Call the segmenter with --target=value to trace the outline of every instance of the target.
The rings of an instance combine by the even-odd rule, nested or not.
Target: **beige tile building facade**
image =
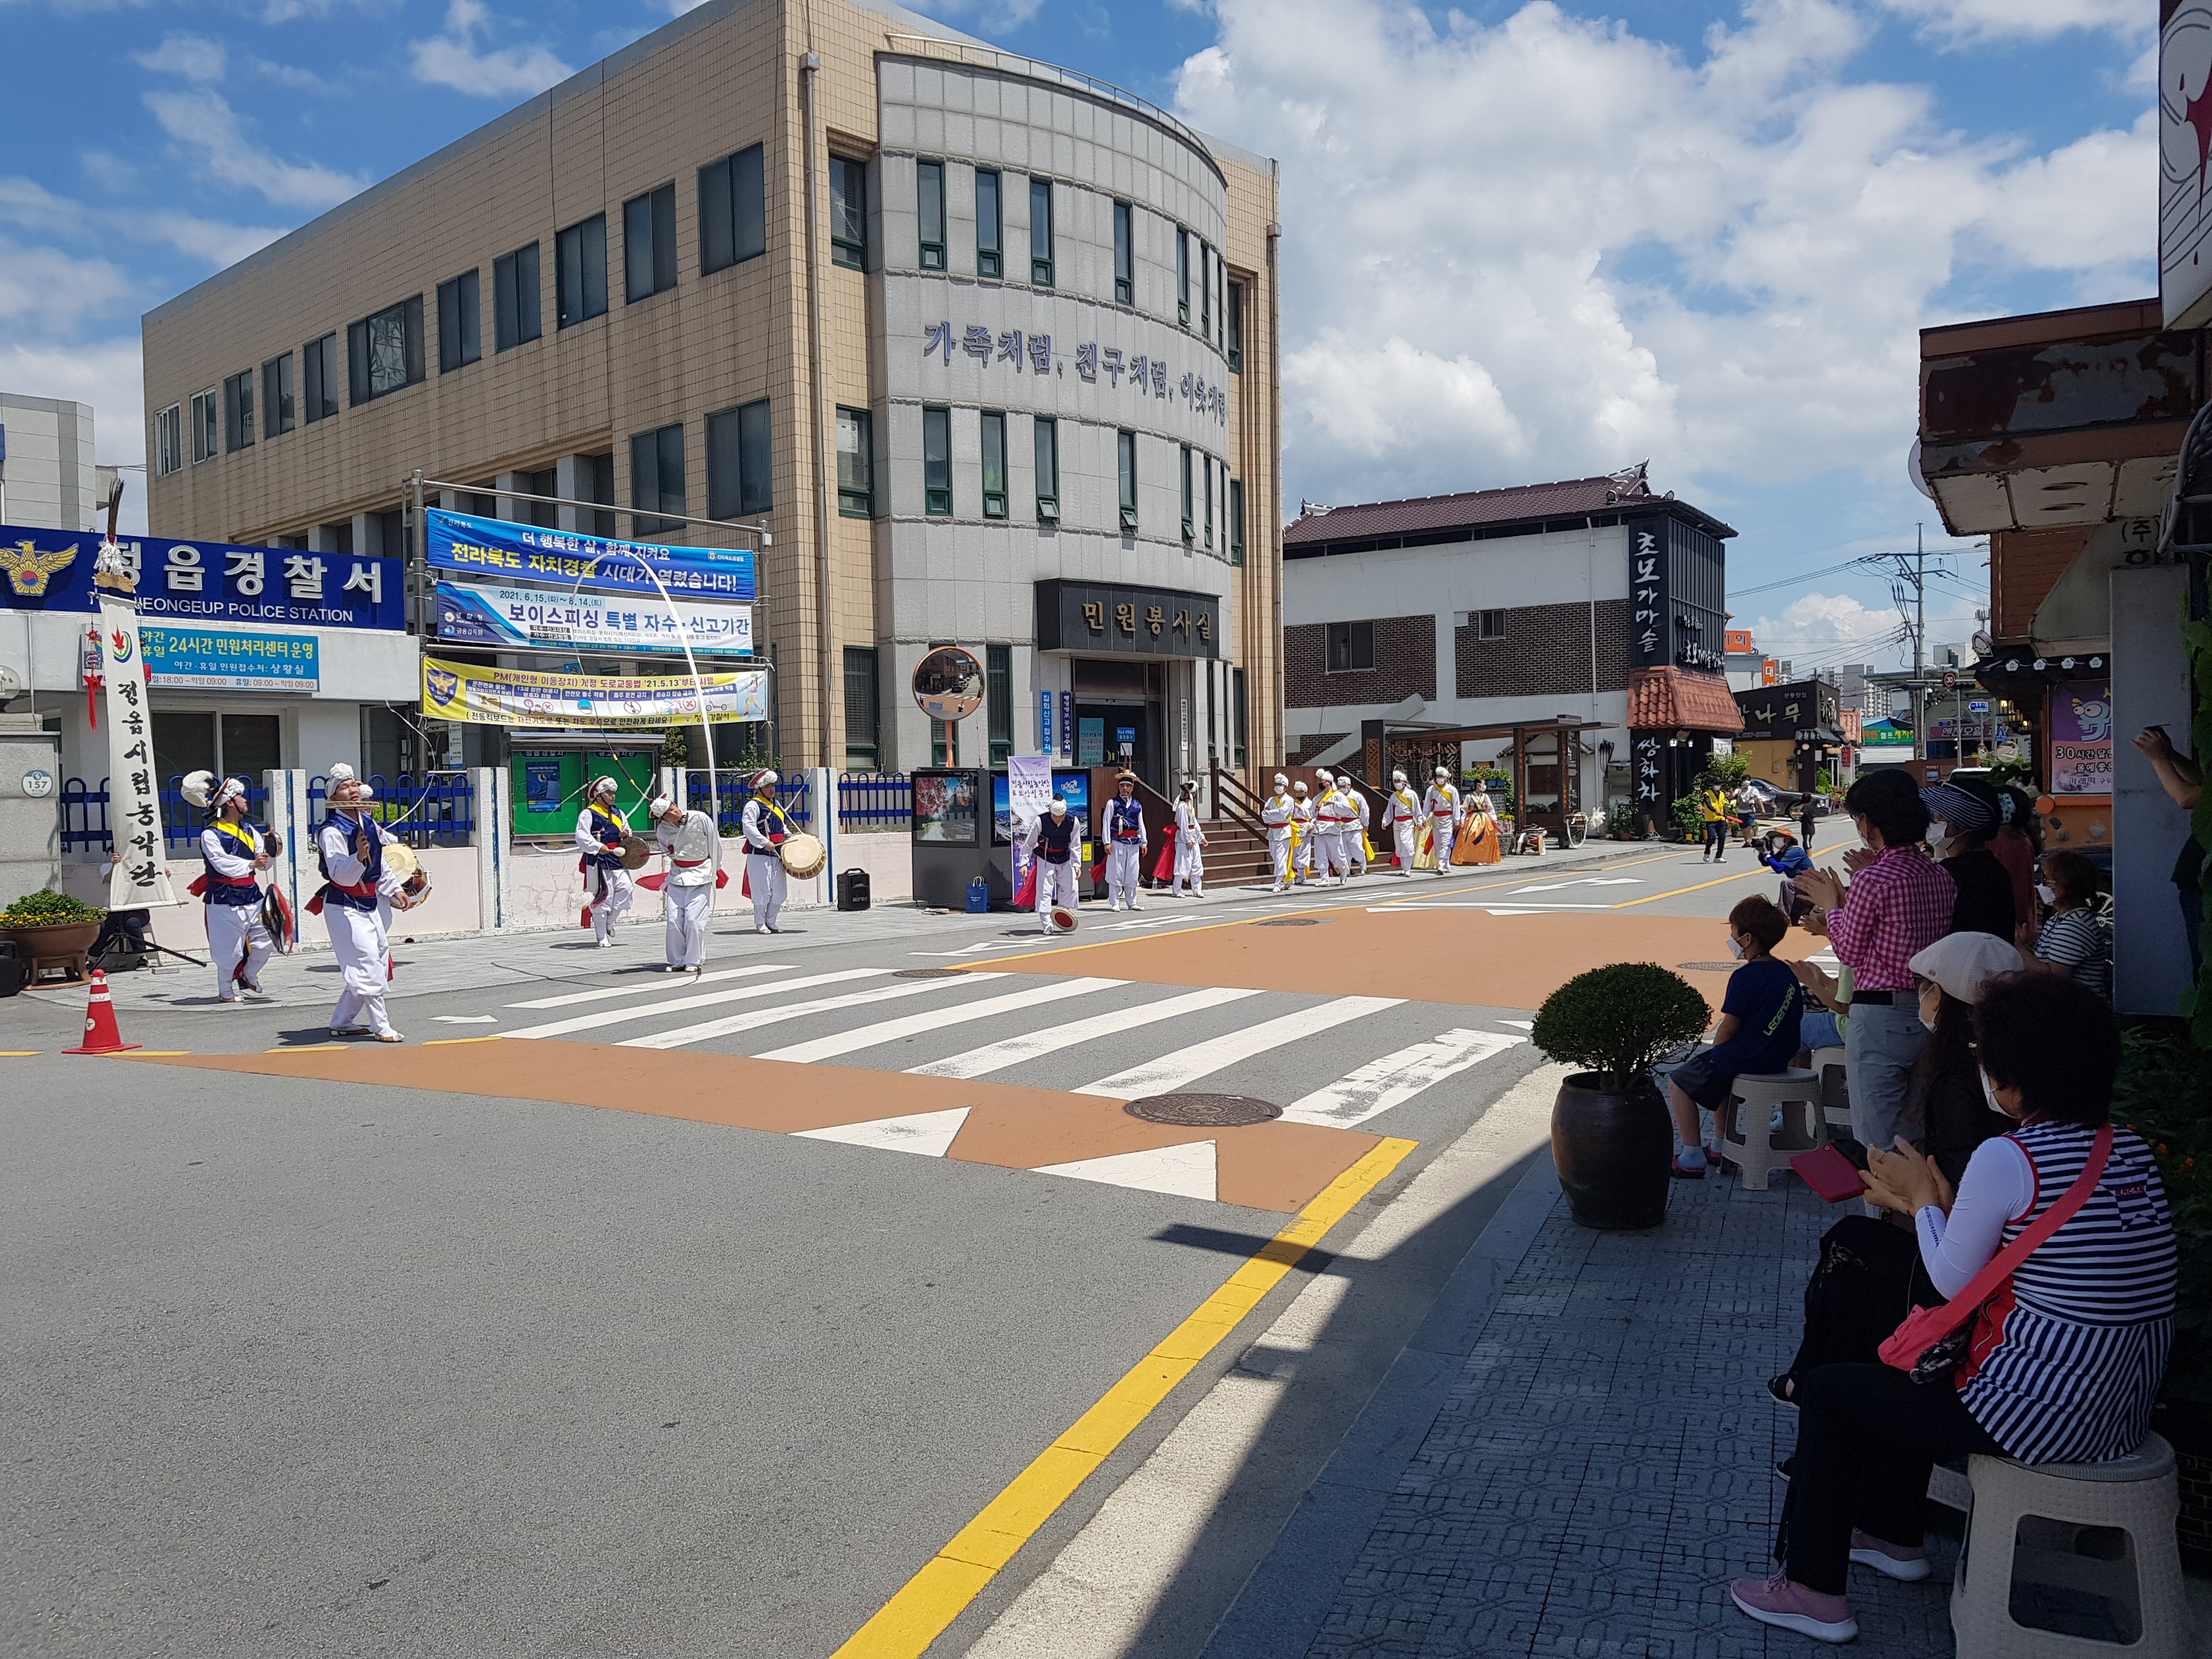
[[[713,0],[149,313],[143,323],[154,532],[362,554],[410,548],[404,507],[411,473],[471,487],[444,504],[623,536],[741,544],[765,531],[757,632],[775,664],[776,749],[784,763],[906,769],[943,755],[946,737],[913,705],[910,671],[933,643],[967,645],[992,669],[991,702],[957,732],[959,761],[1122,744],[1155,782],[1216,762],[1252,772],[1281,753],[1275,168],[1114,88],[989,48],[897,9],[833,0]],[[640,527],[632,510],[710,516],[743,529]],[[529,506],[517,494],[605,502],[610,510]]]

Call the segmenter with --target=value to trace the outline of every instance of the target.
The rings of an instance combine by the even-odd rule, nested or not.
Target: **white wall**
[[[82,404],[0,392],[0,427],[5,428],[4,507],[0,522],[35,528],[75,531],[87,527],[98,506],[93,408]]]

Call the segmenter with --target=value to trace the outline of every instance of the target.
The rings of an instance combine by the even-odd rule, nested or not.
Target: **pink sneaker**
[[[1739,1608],[1759,1621],[1830,1643],[1845,1643],[1856,1639],[1859,1630],[1845,1597],[1822,1594],[1790,1581],[1783,1571],[1766,1580],[1739,1579],[1730,1583],[1731,1598]]]
[[[1866,1565],[1890,1578],[1904,1582],[1918,1582],[1928,1578],[1932,1569],[1924,1549],[1900,1545],[1881,1540],[1854,1528],[1850,1537],[1850,1559],[1857,1564]]]

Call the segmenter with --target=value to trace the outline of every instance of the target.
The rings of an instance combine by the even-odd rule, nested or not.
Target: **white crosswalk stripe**
[[[1127,1100],[1180,1090],[1193,1081],[1291,1042],[1401,1004],[1404,999],[1352,996],[1341,998],[1200,1042],[1084,1085],[1077,1092]]]
[[[1523,1037],[1460,1029],[1444,1032],[1431,1042],[1413,1045],[1370,1061],[1336,1082],[1300,1098],[1283,1111],[1283,1121],[1348,1128],[1410,1099],[1435,1085],[1466,1071],[1498,1053],[1526,1041]]]
[[[854,969],[803,976],[797,979],[697,994],[682,996],[655,1003],[577,1016],[507,1033],[510,1038],[546,1038],[669,1013],[837,982],[884,976],[892,970],[882,969]]]
[[[1049,980],[1030,988],[945,1008],[904,1016],[768,1052],[758,1058],[805,1063],[813,1062],[886,1042],[1051,1003],[1127,983],[1124,981],[1109,978],[1082,978],[1062,981]]]
[[[641,975],[632,982],[609,988],[572,993],[506,1005],[510,1009],[541,1010],[607,1000],[677,988],[690,991],[702,985],[776,972],[792,971],[792,964],[766,963],[714,971],[678,980],[663,975]]]
[[[620,1046],[665,1049],[733,1035],[780,1021],[941,991],[957,985],[1003,978],[1005,974],[972,973],[953,981],[899,983],[832,997],[753,1011],[624,1041]]]
[[[963,1079],[981,1077],[1043,1055],[1179,1016],[1211,1008],[1259,994],[1255,990],[1216,988],[1200,990],[1021,1035],[933,1062],[906,1068],[915,1074]]]

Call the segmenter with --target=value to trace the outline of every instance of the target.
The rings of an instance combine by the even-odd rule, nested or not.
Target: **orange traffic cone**
[[[107,1054],[137,1049],[143,1046],[122,1042],[107,984],[103,971],[93,969],[90,975],[90,988],[83,1045],[64,1052],[80,1054]]]

